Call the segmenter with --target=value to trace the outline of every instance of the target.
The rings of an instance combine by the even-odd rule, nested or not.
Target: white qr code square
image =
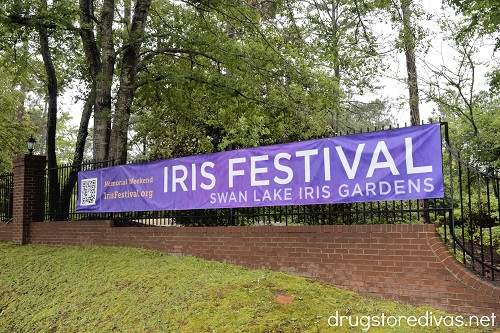
[[[81,182],[81,188],[80,205],[83,206],[95,205],[97,193],[97,178],[90,178],[88,179],[83,179]]]

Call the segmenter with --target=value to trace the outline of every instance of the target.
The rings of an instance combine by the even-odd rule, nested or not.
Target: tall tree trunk
[[[87,96],[84,106],[79,127],[74,155],[70,174],[62,188],[60,216],[61,221],[69,219],[70,205],[72,198],[71,194],[76,183],[78,173],[81,169],[83,159],[86,140],[88,133],[88,127],[91,115],[92,115],[95,98],[94,95],[94,89],[93,87]]]
[[[93,110],[94,103],[95,97],[95,88],[92,88],[86,98],[81,118],[75,146],[75,151],[72,164],[77,165],[82,164],[87,136],[88,136],[88,127],[89,123]]]
[[[116,59],[113,38],[113,26],[115,7],[115,0],[105,0],[103,3],[100,27],[101,55],[102,69],[97,81],[96,94],[96,105],[94,109],[94,158],[100,160],[105,160],[109,157],[108,152],[111,132],[112,104],[112,83]]]
[[[40,27],[38,31],[40,42],[41,53],[47,77],[48,99],[47,126],[47,157],[49,173],[49,206],[51,218],[54,218],[57,212],[59,205],[59,181],[56,168],[57,166],[55,140],[56,136],[57,116],[57,106],[58,84],[54,65],[53,65],[51,52],[49,46],[49,40],[46,28]]]
[[[81,27],[80,34],[82,40],[84,52],[95,89],[93,150],[95,159],[100,160],[106,160],[108,157],[108,149],[111,132],[112,102],[111,90],[115,64],[116,59],[113,40],[113,25],[115,6],[114,0],[103,0],[98,30],[99,35],[96,39],[94,32],[94,20],[95,16],[93,4],[94,2],[90,0],[79,0],[80,11],[80,23]]]
[[[149,0],[138,0],[135,7],[130,30],[128,42],[123,48],[122,62],[119,88],[113,121],[113,125],[109,149],[109,156],[114,159],[120,164],[126,163],[127,155],[127,150],[129,122],[135,91],[135,84],[139,54],[143,36],[151,1]]]
[[[408,82],[410,115],[411,125],[416,126],[420,125],[419,99],[418,82],[418,78],[416,66],[416,62],[415,49],[416,43],[415,28],[412,23],[412,9],[411,11],[412,0],[401,0],[401,6],[403,25],[403,29],[404,47],[406,62]],[[420,216],[420,221],[423,223],[430,223],[429,208],[429,199],[419,200]]]
[[[419,101],[418,80],[415,57],[415,51],[416,39],[413,26],[411,21],[412,13],[411,8],[412,0],[402,0],[401,5],[403,24],[403,28],[404,48],[406,61],[409,95],[409,100],[411,123],[412,126],[419,125],[420,123]]]
[[[337,85],[336,89],[334,91],[333,101],[334,115],[334,123],[333,130],[336,136],[340,131],[340,74],[341,76],[340,67],[339,38],[339,27],[338,23],[339,17],[339,4],[336,0],[332,1],[331,17],[333,34],[333,38],[334,64],[334,74]]]

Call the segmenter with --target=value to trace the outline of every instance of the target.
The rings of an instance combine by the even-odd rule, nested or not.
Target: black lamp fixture
[[[26,141],[27,145],[27,149],[28,149],[30,155],[32,155],[35,148],[36,141],[33,137],[32,134],[29,139]]]

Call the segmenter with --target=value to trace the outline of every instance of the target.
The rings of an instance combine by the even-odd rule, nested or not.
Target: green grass
[[[235,265],[220,263],[189,257],[178,257],[159,252],[141,249],[110,247],[75,247],[21,246],[0,242],[0,332],[244,332],[364,332],[367,318],[353,329],[346,321],[342,327],[329,327],[328,318],[337,313],[362,320],[361,316],[422,316],[431,310],[434,316],[445,316],[445,313],[426,307],[417,308],[404,304],[363,297],[333,286],[278,272],[248,269]],[[371,327],[368,332],[480,332],[489,330],[451,327],[387,326]],[[292,296],[294,300],[289,305],[277,302],[276,295]]]

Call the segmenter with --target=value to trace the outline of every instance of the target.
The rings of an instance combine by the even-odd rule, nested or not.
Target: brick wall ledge
[[[40,222],[30,223],[29,241],[33,244],[58,245],[94,245],[140,247],[183,256],[194,256],[217,261],[239,264],[251,268],[277,270],[329,283],[353,291],[417,305],[427,305],[453,313],[477,315],[489,315],[500,312],[500,288],[472,273],[452,256],[443,243],[434,225],[345,225],[323,226],[259,226],[235,227],[115,227],[113,221],[68,221],[62,222]]]

